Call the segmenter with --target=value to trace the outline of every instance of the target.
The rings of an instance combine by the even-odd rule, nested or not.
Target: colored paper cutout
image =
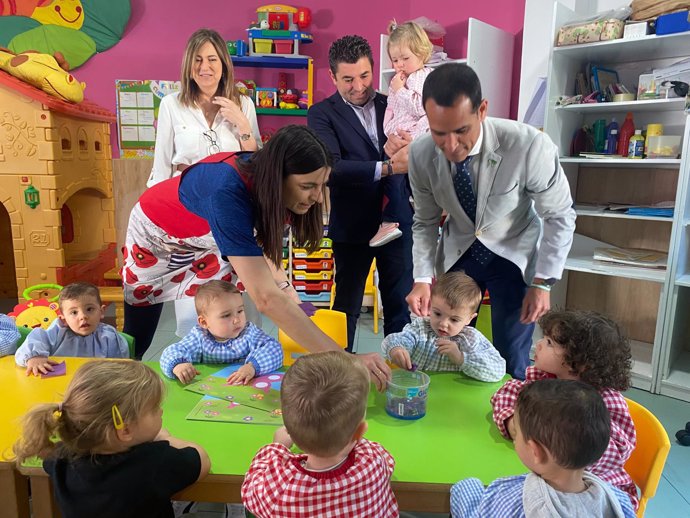
[[[41,378],[47,378],[61,376],[66,375],[66,363],[67,362],[63,361],[52,366],[54,371],[49,371],[45,374],[41,374]]]

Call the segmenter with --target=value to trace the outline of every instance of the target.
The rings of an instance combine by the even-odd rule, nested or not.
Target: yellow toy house
[[[65,285],[77,279],[103,285],[103,273],[113,268],[116,255],[111,153],[109,123],[115,122],[115,115],[88,101],[77,104],[62,101],[0,70],[0,190],[0,298],[14,299],[28,286],[50,283]]]

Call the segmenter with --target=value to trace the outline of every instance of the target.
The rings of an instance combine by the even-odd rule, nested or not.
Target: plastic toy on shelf
[[[311,23],[311,11],[307,8],[297,8],[280,4],[272,4],[256,8],[258,21],[251,24],[247,30],[249,43],[249,55],[254,56],[279,55],[300,57],[299,47],[300,43],[310,43],[314,40],[312,34],[302,31]]]

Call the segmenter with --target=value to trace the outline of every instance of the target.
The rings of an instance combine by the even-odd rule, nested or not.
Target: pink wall
[[[256,18],[255,7],[268,4],[266,0],[231,2],[215,0],[132,0],[132,15],[121,42],[104,53],[95,56],[75,72],[76,78],[87,83],[86,98],[115,111],[115,79],[179,79],[180,62],[188,36],[197,28],[208,27],[215,29],[226,39],[246,39],[245,27]],[[423,15],[438,21],[447,29],[446,46],[450,57],[465,57],[467,18],[473,17],[517,35],[513,84],[512,114],[517,113],[521,36],[524,14],[524,0],[497,0],[490,2],[450,2],[446,0],[400,0],[394,10],[384,7],[384,3],[371,0],[357,0],[346,2],[339,0],[302,0],[291,5],[309,7],[312,11],[312,24],[309,29],[314,35],[315,42],[303,47],[302,52],[315,58],[315,100],[320,100],[333,93],[334,88],[328,74],[327,54],[330,43],[344,34],[360,34],[370,41],[377,62],[379,53],[379,37],[392,17],[402,21]],[[264,117],[259,121],[276,127],[289,122],[304,122],[305,119]],[[295,78],[298,86],[302,79],[297,72]],[[244,70],[235,73],[242,78]]]

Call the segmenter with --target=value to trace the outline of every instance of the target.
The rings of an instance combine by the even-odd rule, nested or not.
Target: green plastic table
[[[367,419],[369,426],[366,437],[383,445],[394,456],[396,463],[392,484],[401,510],[449,513],[449,487],[461,478],[479,477],[486,485],[497,478],[527,472],[513,451],[513,445],[500,435],[492,421],[489,399],[501,384],[479,382],[456,373],[431,373],[426,417],[414,421],[399,420],[385,413],[385,395],[372,391],[369,396]],[[208,452],[212,462],[211,475],[176,495],[177,499],[219,502],[240,502],[240,489],[244,474],[257,450],[272,441],[274,426],[196,421],[184,419],[202,396],[185,390],[179,382],[164,378],[167,390],[164,406],[163,424],[173,435],[200,443]],[[31,477],[33,500],[40,499],[40,509],[52,509],[52,496],[46,493],[45,473],[39,468],[23,468],[22,472]],[[221,370],[223,365],[198,365],[203,376]],[[160,372],[158,363],[148,362],[149,366]],[[37,518],[54,516],[47,513]]]

